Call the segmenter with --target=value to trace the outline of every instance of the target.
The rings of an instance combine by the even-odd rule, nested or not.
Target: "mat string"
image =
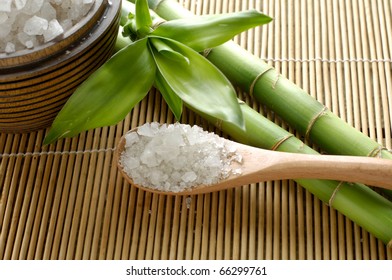
[[[107,148],[103,149],[94,149],[90,150],[74,151],[54,151],[34,152],[29,152],[21,153],[23,152],[17,153],[4,153],[0,154],[0,158],[22,157],[33,156],[39,156],[60,155],[60,156],[67,155],[71,155],[90,154],[111,152],[115,152],[115,148]]]
[[[357,62],[368,63],[392,63],[392,59],[390,58],[373,59],[359,58],[334,59],[328,59],[320,57],[311,58],[305,59],[307,58],[273,58],[267,57],[265,58],[261,57],[261,59],[265,61],[276,62],[298,62],[302,63],[317,62],[335,63],[354,62],[359,63]]]

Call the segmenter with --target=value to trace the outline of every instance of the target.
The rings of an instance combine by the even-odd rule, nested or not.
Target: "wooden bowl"
[[[60,40],[50,42],[33,50],[23,50],[10,54],[0,54],[0,132],[13,133],[29,132],[49,127],[57,114],[69,97],[83,81],[112,55],[118,32],[121,7],[121,1],[97,0],[87,16],[70,30],[66,32]]]

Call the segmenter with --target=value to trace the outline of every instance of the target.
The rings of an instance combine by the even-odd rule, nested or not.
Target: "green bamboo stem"
[[[207,58],[219,68],[231,82],[246,92],[251,93],[255,100],[265,105],[282,118],[287,124],[320,148],[330,154],[365,156],[379,157],[392,160],[392,154],[381,145],[344,121],[311,96],[305,91],[281,75],[272,67],[242,48],[234,42],[229,42],[210,51]],[[150,0],[149,5],[158,15],[167,20],[181,18],[194,15],[189,11],[179,5],[177,1],[167,0]],[[384,194],[392,198],[392,191],[383,190]]]
[[[347,123],[334,114],[305,91],[281,75],[273,68],[259,59],[257,59],[235,43],[231,42],[230,43],[220,46],[211,51],[207,58],[212,62],[235,84],[248,92],[253,88],[252,93],[255,99],[270,108],[289,124],[292,128],[329,153],[364,156],[377,155],[377,151],[381,152],[383,157],[392,159],[392,155],[387,151],[383,150],[382,146]]]
[[[352,184],[326,180],[300,179],[295,181],[323,201],[371,233],[382,241],[390,246],[392,245],[392,203],[366,186],[359,184]],[[199,114],[208,121],[215,124],[224,132],[231,136],[231,138],[239,142],[266,149],[297,153],[317,154],[318,153],[285,130],[269,120],[254,110],[244,103],[240,101],[246,127],[246,131],[240,129],[230,123],[218,121],[191,108],[189,108]]]

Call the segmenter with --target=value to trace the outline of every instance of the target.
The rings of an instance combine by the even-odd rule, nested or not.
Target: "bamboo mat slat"
[[[41,146],[46,130],[19,135],[0,133],[0,259],[331,259],[392,259],[392,250],[366,231],[290,180],[259,183],[210,194],[186,197],[174,197],[145,193],[127,184],[118,173],[113,157],[117,141],[129,129],[149,121],[174,122],[173,117],[157,91],[152,91],[119,125],[92,130],[72,139],[65,139],[49,146]],[[389,0],[294,0],[290,1],[270,0],[178,0],[182,5],[197,15],[230,12],[256,8],[273,17],[274,21],[269,25],[253,29],[234,38],[235,42],[267,62],[350,124],[387,148],[392,149],[391,133],[392,109],[392,6]],[[287,129],[291,130],[270,112],[254,102],[246,93],[238,91],[239,96],[255,109]],[[182,122],[200,125],[209,130],[215,129],[199,117],[186,110]]]

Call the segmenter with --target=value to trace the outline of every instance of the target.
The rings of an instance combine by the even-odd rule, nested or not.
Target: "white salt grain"
[[[32,17],[26,21],[23,31],[28,35],[43,35],[44,31],[48,29],[48,22],[46,19],[36,16],[34,16]]]
[[[54,19],[49,22],[47,30],[46,29],[43,33],[45,43],[46,42],[48,42],[54,39],[58,36],[62,34],[64,31],[62,27],[56,19]]]
[[[37,14],[41,9],[43,5],[44,2],[47,2],[47,0],[28,0],[26,3],[26,4],[22,11],[26,14],[31,15]]]
[[[18,42],[25,46],[25,47],[29,49],[35,47],[33,46],[37,44],[36,38],[35,36],[31,36],[23,32],[19,33],[18,32],[17,39],[18,37]]]
[[[5,53],[9,54],[26,48],[30,49],[54,40],[60,37],[74,26],[84,17],[89,13],[94,4],[98,4],[104,0],[0,0],[0,53]],[[28,39],[27,36],[34,36]]]
[[[197,174],[196,173],[192,171],[189,171],[185,173],[181,178],[184,182],[192,182],[196,181],[197,177]]]
[[[138,142],[139,138],[138,134],[136,133],[132,133],[127,135],[127,139],[125,147],[127,148],[132,146],[134,143]]]
[[[11,30],[11,26],[6,23],[2,23],[4,24],[0,24],[0,39],[5,38],[10,34]]]
[[[71,19],[64,19],[66,20],[62,20],[61,23],[60,23],[64,31],[64,32],[72,28],[73,27],[73,23]]]
[[[1,0],[0,3],[0,11],[3,12],[11,12],[11,8],[12,0]]]
[[[12,43],[8,42],[6,46],[5,51],[6,53],[10,53],[15,52],[15,45]]]
[[[0,12],[0,24],[1,24],[7,21],[8,20],[8,16],[7,13],[3,12]]]
[[[55,8],[49,3],[44,3],[40,12],[39,15],[44,18],[48,20],[49,21],[57,18],[57,12]]]
[[[171,125],[161,125],[157,123],[148,123],[138,128],[136,132],[128,133],[125,137],[126,141],[125,145],[125,149],[121,156],[120,160],[125,172],[133,179],[134,183],[146,187],[162,191],[179,192],[197,185],[207,185],[214,184],[234,173],[238,174],[240,167],[233,171],[230,166],[232,162],[239,162],[240,157],[236,152],[235,148],[218,135],[204,131],[199,127],[176,123]]]
[[[26,5],[27,0],[16,0],[14,1],[16,9],[19,10],[23,9]]]

